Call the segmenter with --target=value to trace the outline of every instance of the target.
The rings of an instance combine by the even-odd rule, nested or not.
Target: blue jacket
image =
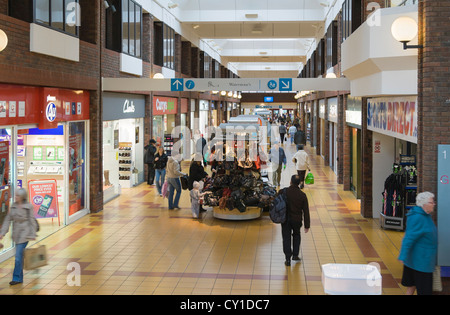
[[[407,215],[407,226],[400,253],[399,260],[403,261],[406,266],[417,271],[428,273],[432,273],[434,271],[437,261],[437,229],[430,215],[425,212],[421,207],[415,206],[417,207],[412,208]]]

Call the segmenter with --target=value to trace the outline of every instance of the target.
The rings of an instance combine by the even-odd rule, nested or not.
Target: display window
[[[89,212],[88,167],[85,160],[88,155],[87,139],[89,124],[89,94],[83,91],[79,91],[8,85],[0,85],[1,94],[3,98],[0,102],[1,106],[0,123],[5,127],[0,127],[0,181],[1,203],[0,224],[4,221],[16,189],[23,188],[28,191],[28,201],[34,207],[33,215],[39,221],[40,229],[36,241],[43,239],[68,224],[73,222]],[[9,256],[8,251],[14,247],[11,237],[11,229],[1,242],[6,246],[0,251],[0,258]]]
[[[122,188],[130,188],[144,182],[144,165],[143,161],[144,153],[144,133],[143,118],[135,119],[124,119],[112,121],[103,121],[103,170],[104,176],[103,180],[104,196],[104,203],[121,194]]]

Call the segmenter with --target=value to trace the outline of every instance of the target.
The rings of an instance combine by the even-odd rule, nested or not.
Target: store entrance
[[[28,201],[34,208],[34,216],[39,221],[40,229],[36,242],[48,236],[87,213],[88,213],[85,156],[86,158],[86,121],[62,123],[53,129],[40,129],[35,125],[0,128],[0,169],[2,201],[0,220],[2,224],[10,205],[13,203],[15,190],[23,187],[28,193]],[[5,250],[13,246],[10,236],[5,238]]]

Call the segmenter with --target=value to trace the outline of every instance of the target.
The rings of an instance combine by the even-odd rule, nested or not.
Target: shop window
[[[12,203],[13,191],[13,187],[11,187],[12,177],[12,149],[11,145],[12,135],[12,128],[2,128],[0,131],[0,227],[1,227]],[[3,251],[9,250],[13,245],[11,237],[11,228],[10,231],[6,237],[1,241],[4,246],[1,250],[0,248],[0,253]]]
[[[345,41],[361,24],[362,20],[362,5],[361,0],[346,0],[343,4],[342,8],[341,21],[341,42]]]
[[[32,22],[49,27],[56,30],[75,36],[79,36],[79,30],[77,24],[76,14],[78,13],[77,9],[79,8],[79,0],[31,0],[25,1],[9,0],[9,15],[11,16],[31,23]]]
[[[106,10],[106,48],[136,57],[140,58],[142,51],[142,7],[132,0],[109,0],[109,6]]]

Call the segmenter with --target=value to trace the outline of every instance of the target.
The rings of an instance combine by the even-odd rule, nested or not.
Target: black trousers
[[[155,176],[155,173],[154,164],[147,164],[148,171],[147,174],[147,184],[152,185],[153,185]]]
[[[283,249],[284,255],[285,253],[286,260],[290,260],[292,256],[299,256],[301,239],[300,230],[302,223],[300,222],[293,222],[288,219],[286,222],[281,224],[282,228]]]

